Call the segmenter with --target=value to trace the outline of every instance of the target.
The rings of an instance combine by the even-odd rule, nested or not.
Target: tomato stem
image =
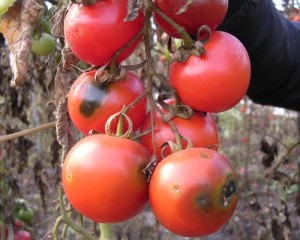
[[[54,226],[52,230],[52,232],[54,240],[58,240],[60,239],[58,235],[59,233],[59,228],[62,223],[66,224],[67,225],[73,229],[76,232],[82,236],[87,240],[97,240],[87,232],[84,228],[72,221],[67,214],[64,205],[63,195],[63,191],[61,187],[60,186],[59,193],[59,207],[61,212],[61,216],[57,218]]]
[[[107,223],[101,223],[99,224],[100,228],[100,239],[98,240],[114,240],[116,239],[114,235],[113,228],[112,230],[112,225]]]
[[[121,114],[120,113],[118,122],[117,127],[117,129],[116,136],[121,137],[123,135],[124,127],[124,116],[125,115]]]
[[[116,54],[114,54],[110,64],[110,73],[114,74],[113,73],[117,70],[117,64],[118,66],[117,60],[120,55],[121,54],[129,47],[139,39],[143,34],[143,29],[141,29],[129,42],[120,49],[119,50],[114,53]]]
[[[176,30],[179,35],[180,35],[184,42],[186,47],[189,49],[190,49],[193,47],[194,43],[193,39],[191,37],[185,30],[185,29],[170,18],[157,7],[152,1],[148,1],[148,5],[151,10],[156,13],[162,18]]]

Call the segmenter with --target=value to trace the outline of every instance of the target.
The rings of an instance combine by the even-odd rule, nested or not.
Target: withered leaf
[[[139,10],[141,9],[143,1],[141,0],[128,0],[127,9],[127,15],[125,19],[125,21],[132,21],[136,19],[136,18],[139,14]]]
[[[263,164],[265,168],[267,168],[271,167],[272,164],[275,159],[275,158],[278,154],[278,148],[275,141],[274,143],[270,145],[265,139],[263,139],[262,138],[261,143],[260,152],[261,150],[265,154],[262,159],[262,164]]]
[[[51,30],[51,34],[58,37],[63,37],[64,35],[64,20],[67,8],[67,6],[63,6],[59,9],[58,9],[54,15],[51,20],[51,26],[52,24]]]
[[[179,9],[176,13],[176,15],[179,15],[187,11],[190,6],[194,1],[195,0],[187,0],[186,4]]]
[[[67,101],[59,102],[57,109],[56,117],[57,119],[56,126],[56,131],[57,139],[59,143],[62,147],[62,162],[63,162],[67,154],[70,149],[76,142],[76,137],[75,128],[73,124],[68,115]]]
[[[278,223],[277,219],[272,219],[271,226],[271,228],[272,234],[275,240],[285,240],[283,233],[283,231],[282,226]]]
[[[62,153],[62,160],[63,160],[71,147],[75,144],[76,140],[76,133],[75,128],[72,122],[69,117],[68,113],[67,102],[67,95],[72,83],[77,77],[75,72],[73,68],[68,69],[64,69],[61,63],[58,67],[55,79],[55,100],[57,111],[56,116],[57,120],[56,125],[56,131],[57,139],[59,143],[62,147],[63,152]]]
[[[22,85],[26,79],[29,63],[29,57],[31,52],[32,42],[32,33],[36,23],[39,17],[40,12],[43,7],[43,0],[23,0],[15,3],[2,17],[0,25],[0,32],[2,32],[8,44],[11,53],[10,62],[13,74],[13,78],[11,81],[12,86],[18,85]]]

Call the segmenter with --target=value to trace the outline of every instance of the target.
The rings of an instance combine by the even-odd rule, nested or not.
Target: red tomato
[[[125,46],[143,27],[144,18],[141,11],[139,15],[135,20],[125,22],[124,20],[127,15],[127,0],[102,0],[91,6],[84,6],[80,4],[73,4],[70,8],[66,16],[64,24],[64,33],[66,41],[74,54],[81,60],[94,65],[102,66],[108,63],[112,58],[115,52]],[[129,57],[135,49],[141,39],[138,40],[122,53],[118,60],[119,63]]]
[[[30,232],[23,230],[19,230],[15,232],[14,235],[14,240],[32,240],[32,238]]]
[[[87,135],[91,130],[95,130],[101,133],[105,133],[105,124],[108,118],[113,114],[121,111],[123,107],[128,105],[144,92],[144,86],[142,81],[135,75],[131,72],[128,72],[125,79],[117,82],[112,82],[103,86],[94,80],[94,78],[96,71],[82,73],[71,87],[68,99],[68,107],[70,116],[73,122],[78,129]],[[132,120],[134,129],[138,129],[145,117],[146,113],[146,98],[143,98],[140,102],[135,105],[135,107],[129,110],[127,114]],[[112,131],[116,130],[118,121],[116,119],[111,126]]]
[[[190,5],[186,11],[180,14],[176,13],[188,2],[185,0],[154,0],[154,3],[168,16],[178,24],[185,28],[188,33],[196,35],[200,26],[204,25],[208,25],[213,32],[219,25],[220,25],[224,18],[226,14],[228,7],[228,0],[194,0]],[[174,37],[180,38],[180,36],[173,27],[164,20],[157,14],[154,14],[154,18],[159,27],[165,32]]]
[[[211,113],[207,113],[204,117],[200,112],[194,112],[194,115],[190,119],[186,119],[179,117],[175,117],[171,120],[175,125],[182,136],[187,138],[191,140],[193,144],[193,147],[210,147],[216,150],[218,149],[218,134],[215,122],[213,117]],[[154,120],[155,124],[154,129],[154,139],[152,139],[152,134],[150,133],[141,137],[141,142],[148,150],[152,154],[154,154],[153,143],[155,143],[155,151],[158,158],[157,160],[160,161],[162,157],[161,158],[162,145],[166,142],[175,140],[175,136],[169,124],[164,122],[160,113],[154,111]],[[151,115],[149,111],[141,127],[141,132],[145,131],[151,127]],[[170,148],[167,148],[164,154],[166,156],[170,154]],[[182,144],[185,146],[188,145],[186,141],[182,140]],[[166,110],[162,109],[165,114]]]
[[[24,226],[24,222],[19,219],[16,219],[15,222],[15,227],[18,228],[22,228]]]
[[[153,173],[150,180],[149,193],[149,198],[150,204],[155,215],[159,222],[170,231],[178,235],[186,237],[198,237],[210,234],[220,229],[229,219],[232,215],[236,207],[238,199],[238,188],[237,175],[230,164],[228,160],[216,151],[204,148],[190,148],[173,153],[164,159],[158,164]]]
[[[149,152],[139,143],[132,140],[120,138],[102,134],[97,134],[86,137],[78,142],[69,152],[62,166],[62,179],[63,187],[67,197],[74,208],[85,216],[97,222],[110,223],[114,223],[124,221],[138,214],[145,206],[148,200],[148,189],[147,178],[143,171],[150,158]]]
[[[174,61],[170,66],[169,75],[171,85],[176,89],[182,102],[196,110],[208,112],[220,112],[228,110],[237,104],[243,97],[246,93],[250,82],[250,78],[251,70],[249,57],[247,51],[237,38],[225,32],[217,31],[212,33],[211,37],[205,46],[206,53],[199,57],[192,55],[183,63]]]

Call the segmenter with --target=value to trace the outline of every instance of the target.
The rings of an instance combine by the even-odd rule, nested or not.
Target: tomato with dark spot
[[[211,113],[203,113],[195,111],[192,117],[188,119],[183,118],[178,116],[172,118],[171,120],[177,128],[180,135],[190,140],[191,140],[193,147],[205,147],[217,150],[219,141],[218,134],[215,122],[213,117]],[[158,111],[154,111],[154,137],[151,132],[141,137],[141,142],[148,150],[152,154],[156,153],[157,159],[159,162],[162,158],[161,153],[163,144],[168,141],[175,141],[175,135],[170,125],[163,121],[163,117]],[[151,113],[149,112],[146,117],[141,127],[141,132],[145,131],[151,127]],[[164,152],[164,156],[168,156],[171,152],[168,146]],[[182,140],[183,147],[187,147],[187,140]],[[161,108],[162,112],[165,114],[168,112],[165,109]],[[166,102],[171,105],[174,101],[170,100]],[[154,152],[153,143],[155,144],[155,150]]]
[[[213,31],[220,25],[224,18],[226,14],[228,7],[228,0],[196,0],[192,1],[186,10],[179,13],[180,9],[187,4],[187,0],[154,0],[154,2],[162,11],[164,13],[181,26],[190,34],[197,35],[198,30],[202,25],[206,25],[210,27],[211,31]],[[181,38],[175,29],[161,17],[156,13],[154,13],[154,18],[159,27],[165,32],[170,35],[177,38]]]
[[[139,213],[146,205],[148,201],[148,188],[147,177],[143,170],[149,162],[151,156],[147,150],[139,143],[133,140],[116,137],[103,134],[96,134],[85,137],[74,145],[67,155],[62,167],[62,182],[65,193],[69,201],[75,209],[86,217],[96,222],[113,223],[125,221]]]
[[[238,184],[237,175],[227,158],[214,150],[203,148],[191,148],[175,152],[159,162],[152,175],[150,180],[149,193],[149,199],[151,207],[156,217],[160,223],[170,231],[178,235],[186,237],[198,237],[208,235],[213,233],[220,229],[231,217],[236,207],[238,200]]]
[[[140,32],[143,27],[144,21],[144,17],[142,11],[140,11],[137,17],[131,21],[125,21],[127,14],[127,0],[101,0],[90,6],[84,6],[81,4],[72,4],[68,11],[64,23],[64,34],[66,42],[74,54],[81,60],[93,65],[102,66],[109,63],[116,52],[124,47],[133,38]],[[136,48],[142,37],[140,37],[121,53],[116,62],[121,62],[130,56]]]
[[[225,111],[235,106],[246,94],[250,81],[251,69],[249,56],[245,48],[239,40],[230,34],[219,31],[212,32],[210,39],[204,46],[206,52],[200,57],[192,55],[184,62],[175,61],[170,65],[169,74],[170,83],[177,91],[180,98],[183,103],[188,105],[195,110],[209,112],[220,112]]]
[[[126,77],[122,80],[105,84],[101,84],[93,79],[95,78],[96,71],[92,71],[81,74],[71,87],[68,97],[68,108],[70,116],[75,126],[87,136],[92,129],[100,133],[105,133],[105,124],[107,120],[111,115],[121,111],[124,106],[128,106],[133,101],[141,95],[142,95],[145,89],[142,81],[132,72],[127,72]],[[133,123],[134,130],[138,129],[145,118],[146,112],[146,97],[144,97],[131,109],[127,113]],[[117,128],[117,118],[112,124],[110,129],[115,132]],[[124,131],[127,130],[125,125]]]

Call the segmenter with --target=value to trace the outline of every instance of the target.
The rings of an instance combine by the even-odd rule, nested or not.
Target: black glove
[[[229,8],[226,16],[222,24],[218,29],[230,33],[238,38],[245,46],[250,56],[252,73],[250,86],[247,94],[253,101],[261,104],[277,106],[300,111],[300,24],[291,22],[286,18],[276,9],[272,0],[229,0]]]

